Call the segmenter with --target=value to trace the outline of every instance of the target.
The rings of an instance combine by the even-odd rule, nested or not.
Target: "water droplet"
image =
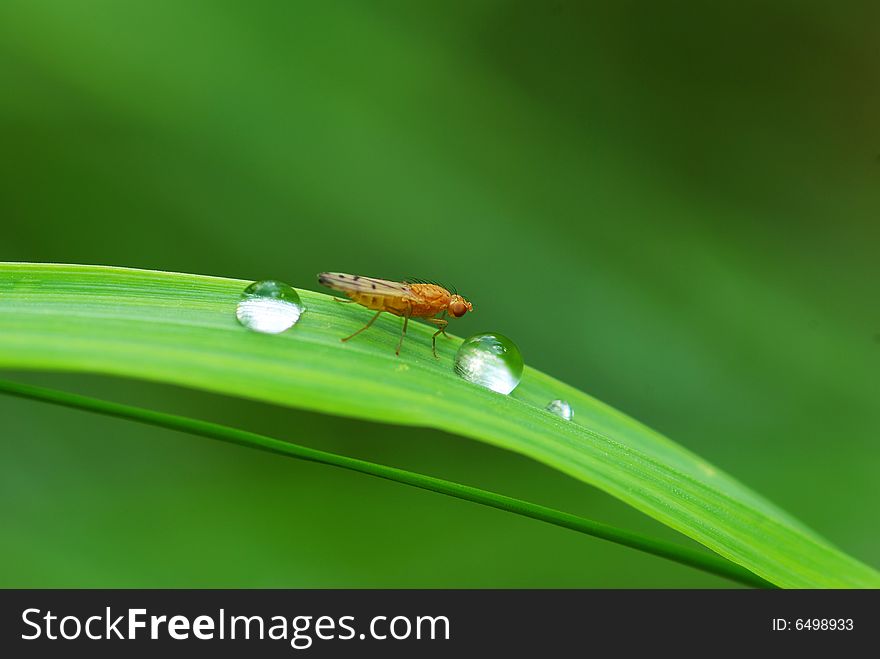
[[[716,470],[712,466],[707,464],[703,462],[698,462],[697,465],[702,472],[708,476],[713,476],[717,474]]]
[[[298,321],[304,309],[298,293],[286,283],[274,280],[263,280],[251,284],[243,291],[241,299],[236,308],[236,317],[241,324],[247,328],[261,333],[276,334],[287,330]]]
[[[567,421],[572,420],[574,414],[572,408],[568,402],[560,399],[557,399],[550,402],[545,409],[557,416]]]
[[[463,378],[502,394],[509,394],[518,384],[522,376],[524,365],[520,351],[511,339],[497,333],[482,333],[470,337],[463,342],[456,353],[454,361],[454,371]]]

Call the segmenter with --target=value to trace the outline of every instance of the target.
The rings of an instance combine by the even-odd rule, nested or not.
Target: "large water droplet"
[[[241,324],[247,328],[262,333],[276,334],[285,331],[296,323],[305,309],[297,292],[286,283],[274,280],[264,280],[252,283],[243,291],[241,299],[236,308],[236,317]]]
[[[502,394],[509,394],[520,382],[524,366],[523,360],[519,349],[509,338],[497,333],[482,333],[470,337],[461,344],[454,359],[454,371],[463,378]]]
[[[559,399],[557,399],[550,402],[545,409],[567,421],[573,420],[573,409],[567,401]]]

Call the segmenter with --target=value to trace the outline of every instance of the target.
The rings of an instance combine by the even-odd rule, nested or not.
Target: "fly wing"
[[[412,291],[409,285],[405,283],[369,277],[340,273],[328,273],[319,273],[318,278],[319,283],[327,287],[344,292],[365,293],[376,295],[400,297],[410,295]]]

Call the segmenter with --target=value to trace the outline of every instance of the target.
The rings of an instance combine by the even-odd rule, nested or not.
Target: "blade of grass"
[[[747,570],[718,556],[622,529],[541,505],[439,478],[307,447],[219,424],[94,398],[59,390],[0,380],[0,393],[130,420],[308,461],[334,466],[431,491],[524,516],[609,541],[711,573],[747,586],[769,588],[774,586]]]
[[[149,379],[323,412],[385,422],[438,428],[523,454],[604,490],[774,584],[785,587],[880,587],[880,573],[837,549],[787,513],[689,451],[582,392],[528,367],[512,396],[503,396],[460,379],[450,366],[460,338],[438,341],[439,361],[430,354],[430,328],[412,322],[400,359],[393,356],[399,333],[399,319],[380,318],[372,329],[346,345],[338,340],[362,326],[370,313],[354,305],[338,305],[328,296],[300,289],[307,310],[294,328],[274,337],[247,331],[235,322],[233,311],[246,282],[215,277],[98,266],[0,263],[0,367],[81,371]],[[542,409],[549,399],[566,399],[574,408],[576,422],[567,422]]]

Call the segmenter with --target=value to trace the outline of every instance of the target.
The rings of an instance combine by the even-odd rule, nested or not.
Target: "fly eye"
[[[466,305],[461,302],[455,302],[450,306],[449,310],[452,315],[457,318],[461,317],[466,313],[467,309]]]

